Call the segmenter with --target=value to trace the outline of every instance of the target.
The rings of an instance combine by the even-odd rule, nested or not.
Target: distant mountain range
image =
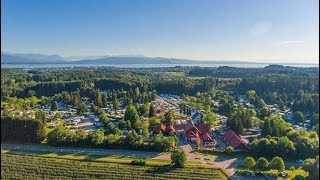
[[[3,53],[2,51],[1,56],[1,63],[6,63],[10,64],[14,63],[50,63],[54,62],[57,63],[64,62],[65,60],[65,59],[58,55],[52,55],[34,54],[23,54],[15,53],[17,54],[11,53]]]
[[[96,56],[84,57],[76,56],[68,57],[64,58],[58,55],[29,54],[15,53],[7,53],[1,52],[1,64],[88,64],[92,65],[101,64],[109,64],[113,65],[122,64],[271,64],[269,63],[263,63],[251,62],[228,60],[202,61],[197,60],[181,59],[172,58],[154,57],[148,57],[141,55],[125,55],[113,56],[109,55],[103,56]]]

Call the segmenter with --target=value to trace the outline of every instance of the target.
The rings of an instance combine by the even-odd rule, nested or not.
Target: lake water
[[[110,67],[129,68],[144,68],[165,67],[186,66],[212,67],[227,66],[231,67],[248,68],[262,68],[271,64],[258,64],[260,63],[252,64],[240,63],[238,64],[120,64],[116,65],[112,64],[96,64],[92,65],[88,64],[1,64],[1,68],[25,68],[29,69],[36,68],[56,68],[77,67]],[[319,65],[313,64],[282,64],[286,66],[301,67],[319,67]]]

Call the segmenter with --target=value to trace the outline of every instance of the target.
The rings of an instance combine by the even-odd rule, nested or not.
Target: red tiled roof
[[[213,140],[209,134],[207,133],[206,133],[202,135],[202,138],[204,142],[212,142]]]
[[[210,125],[208,124],[199,123],[199,124],[194,125],[196,126],[196,127],[200,132],[200,134],[204,134],[209,132],[210,130]]]
[[[159,123],[155,125],[153,129],[153,132],[157,134],[158,132],[159,134],[160,130],[165,131],[166,126],[161,123]]]
[[[156,113],[164,113],[166,111],[162,108],[158,109],[157,108]]]
[[[247,147],[244,141],[240,138],[231,130],[229,130],[222,138],[227,141],[228,145],[232,146],[235,149],[241,146],[242,144],[246,149]]]
[[[159,123],[155,125],[153,129],[153,132],[156,134],[160,132],[160,131],[167,133],[171,132],[169,131],[176,132],[175,128],[171,125],[172,126],[165,126],[164,124],[160,123]]]
[[[200,138],[198,133],[192,132],[194,131],[190,131],[186,134],[187,138],[192,138],[193,137],[199,139]]]
[[[164,131],[167,132],[171,132],[169,131],[176,132],[175,127],[174,129],[173,125],[169,126],[166,126],[166,127]]]
[[[187,120],[187,124],[186,124],[184,129],[186,133],[191,130],[194,129],[193,131],[199,131],[194,125],[191,120]]]
[[[237,135],[231,130],[230,129],[227,133],[222,136],[223,139],[227,141],[230,140],[235,136]]]

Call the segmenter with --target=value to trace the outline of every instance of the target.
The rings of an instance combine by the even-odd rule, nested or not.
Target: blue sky
[[[269,0],[265,1],[251,0],[151,0],[20,0],[1,0],[1,51],[16,53],[27,53],[58,54],[62,56],[86,56],[138,54],[153,57],[159,56],[163,57],[184,58],[200,60],[237,60],[263,62],[283,62],[318,63],[319,55],[319,0]]]

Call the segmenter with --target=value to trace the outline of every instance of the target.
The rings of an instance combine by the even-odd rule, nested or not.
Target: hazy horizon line
[[[307,62],[309,63],[297,62],[273,62],[271,61],[278,61],[281,59],[274,59],[270,60],[271,62],[263,62],[259,62],[259,59],[255,60],[232,59],[223,59],[225,58],[217,59],[200,59],[186,58],[174,57],[154,56],[148,56],[141,54],[114,54],[94,55],[75,55],[67,56],[61,55],[58,53],[46,54],[48,53],[39,53],[19,52],[14,52],[2,51],[1,49],[1,55],[2,53],[6,54],[21,55],[21,54],[38,55],[54,56],[58,56],[62,58],[67,61],[71,61],[92,60],[96,60],[94,59],[85,59],[87,58],[91,58],[96,57],[96,59],[105,58],[107,58],[104,56],[115,57],[138,57],[153,58],[157,58],[176,59],[181,60],[202,61],[208,61],[206,62],[215,61],[236,61],[245,63],[249,63],[270,64],[284,64],[282,65],[289,64],[298,64],[315,65],[319,65],[319,59],[317,63],[313,63]],[[74,57],[78,57],[83,59],[76,59],[72,60],[69,58],[73,58]],[[267,60],[263,59],[265,60],[263,61],[269,61]]]

